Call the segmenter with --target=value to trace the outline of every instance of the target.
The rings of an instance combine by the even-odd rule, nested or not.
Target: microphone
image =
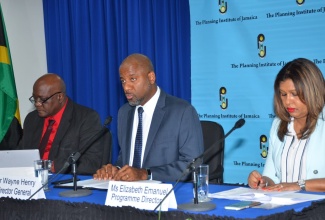
[[[214,148],[210,147],[205,151],[202,154],[196,158],[189,164],[187,168],[189,173],[190,172],[193,171],[195,168],[203,162],[203,160],[202,158],[210,153],[213,149]],[[210,146],[212,146],[216,144],[218,144],[223,141],[235,130],[242,127],[245,123],[245,120],[243,119],[239,119],[235,124],[230,131],[228,131],[224,137],[215,142]],[[217,153],[217,154],[221,152],[224,149],[220,149]]]
[[[105,134],[109,130],[106,128],[112,121],[112,116],[108,116],[105,121],[103,126],[101,130],[92,137],[87,143],[84,148],[77,152],[72,153],[64,164],[63,166],[55,175],[48,179],[48,181],[41,186],[35,193],[31,195],[28,199],[29,200],[48,184],[51,181],[55,180],[58,175],[62,173],[72,164],[73,166],[72,170],[73,176],[73,184],[74,188],[73,192],[68,191],[66,192],[61,192],[60,194],[61,196],[70,197],[74,197],[90,195],[91,193],[85,191],[81,193],[76,194],[77,188],[77,183],[76,185],[77,180],[76,173],[76,164],[75,164],[80,157],[92,146],[92,144]],[[91,190],[86,190],[89,191]]]
[[[69,157],[64,166],[67,166],[72,165],[73,183],[73,190],[65,191],[59,193],[60,196],[65,197],[78,197],[87,196],[91,194],[92,193],[90,190],[86,189],[81,189],[77,191],[77,170],[76,163],[81,156],[91,147],[93,143],[103,136],[109,130],[105,127],[110,124],[112,120],[112,116],[108,116],[105,121],[103,126],[101,130],[90,139],[87,143],[84,148],[79,151],[72,153]]]
[[[81,151],[77,152],[75,152],[72,154],[70,156],[64,165],[64,166],[67,165],[69,166],[70,165],[74,162],[78,162],[77,161],[80,157],[81,156],[90,148],[95,141],[96,141],[108,131],[106,127],[107,126],[112,122],[112,116],[108,116],[106,119],[102,128],[96,135],[92,137]]]
[[[239,119],[235,124],[234,128],[236,129],[240,128],[245,124],[245,120],[243,119]]]
[[[153,211],[155,211],[164,201],[170,194],[174,189],[182,177],[186,175],[186,174],[195,170],[197,166],[198,166],[203,163],[203,157],[209,153],[211,153],[210,152],[212,148],[210,146],[209,148],[191,162],[190,162],[186,168],[183,172],[180,178],[178,178],[176,182],[172,188],[159,203],[155,208]],[[207,211],[212,210],[216,207],[215,206],[214,204],[210,204],[206,202],[204,203],[198,203],[197,192],[195,192],[195,194],[194,203],[190,203],[177,206],[179,207],[177,208],[182,210],[197,211]],[[226,139],[227,135],[228,136],[235,130],[242,127],[245,123],[245,119],[239,119],[235,124],[231,130],[227,132],[225,136],[212,144],[211,146],[218,144]],[[223,149],[221,149],[216,153],[218,154]],[[196,184],[196,181],[194,181],[194,184]],[[193,178],[196,179],[196,177]],[[197,187],[194,188],[197,189]]]

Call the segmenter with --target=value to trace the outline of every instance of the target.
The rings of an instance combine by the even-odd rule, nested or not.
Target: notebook
[[[28,149],[24,150],[0,150],[0,168],[9,168],[28,167],[34,167],[34,161],[40,159],[39,150],[37,149]]]

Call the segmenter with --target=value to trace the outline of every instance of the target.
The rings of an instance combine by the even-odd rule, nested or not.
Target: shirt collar
[[[60,111],[55,114],[55,115],[47,117],[46,119],[45,117],[45,125],[47,125],[50,119],[51,120],[55,120],[56,124],[60,124],[59,123],[61,120],[63,113],[65,110],[68,100],[68,97],[64,105],[60,110]]]
[[[161,92],[159,87],[157,85],[157,90],[153,97],[143,106],[142,106],[144,110],[144,112],[148,113],[149,114],[153,114],[154,110],[159,98]],[[135,109],[137,110],[140,105]]]

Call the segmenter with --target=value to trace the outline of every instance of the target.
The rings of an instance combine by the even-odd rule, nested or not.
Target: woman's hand
[[[248,184],[251,188],[258,189],[261,184],[266,185],[266,183],[263,179],[261,174],[257,171],[256,170],[252,171],[249,175],[248,180]]]

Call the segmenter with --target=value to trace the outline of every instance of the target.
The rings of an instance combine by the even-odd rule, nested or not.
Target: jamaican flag
[[[1,5],[0,6],[0,150],[9,149],[15,149],[18,144],[22,134],[22,129],[20,119],[18,100],[16,89],[15,81],[11,59],[10,51],[7,36],[5,25],[3,17]]]

